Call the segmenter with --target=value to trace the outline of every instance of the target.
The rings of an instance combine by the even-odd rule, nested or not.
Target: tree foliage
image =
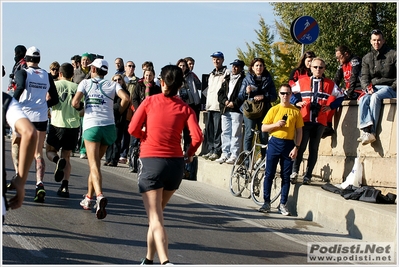
[[[273,77],[274,75],[274,71],[272,67],[274,67],[273,57],[272,52],[272,45],[274,40],[274,36],[270,30],[270,26],[265,23],[264,19],[260,16],[259,26],[260,24],[260,30],[255,30],[257,37],[257,42],[252,41],[250,45],[247,41],[246,44],[248,51],[244,52],[239,48],[237,49],[238,53],[237,57],[245,62],[245,66],[249,66],[250,62],[255,58],[263,58],[265,62],[266,67]]]
[[[321,57],[326,60],[327,66],[326,76],[330,77],[334,75],[337,65],[335,58],[335,48],[340,45],[345,45],[349,47],[355,55],[362,57],[370,50],[370,32],[374,29],[379,29],[383,31],[387,44],[396,48],[396,3],[379,2],[379,3],[361,3],[355,2],[349,3],[341,2],[285,3],[275,2],[270,4],[274,7],[275,14],[281,18],[281,22],[276,22],[278,31],[283,40],[288,46],[292,46],[291,50],[299,61],[301,54],[301,45],[296,44],[292,39],[290,33],[290,27],[293,20],[300,16],[312,16],[318,23],[320,30],[318,39],[312,44],[305,47],[305,50],[311,50],[315,52],[317,56]]]
[[[326,77],[333,77],[337,68],[338,64],[335,58],[335,48],[340,45],[345,45],[349,47],[355,55],[362,57],[370,50],[370,34],[373,29],[381,29],[387,44],[396,49],[397,41],[397,26],[396,22],[397,16],[397,6],[396,2],[361,3],[355,2],[275,2],[270,4],[273,6],[275,15],[281,19],[275,25],[282,42],[273,43],[274,39],[274,35],[270,33],[270,26],[265,23],[261,16],[259,23],[260,30],[255,30],[259,41],[246,44],[248,51],[244,52],[238,48],[238,58],[244,61],[247,66],[254,57],[261,57],[265,59],[267,69],[272,73],[276,86],[282,83],[288,81],[289,73],[297,64],[301,56],[302,49],[302,45],[295,43],[291,36],[290,29],[292,21],[301,16],[312,16],[318,23],[320,30],[318,39],[314,43],[305,46],[305,51],[310,50],[314,51],[316,55],[323,58],[327,64]]]

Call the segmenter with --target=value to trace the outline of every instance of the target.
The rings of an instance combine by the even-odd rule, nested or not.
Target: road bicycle
[[[260,131],[258,130],[251,129],[254,133],[254,144],[251,151],[245,150],[241,152],[235,161],[231,172],[230,181],[230,191],[232,195],[237,197],[241,196],[243,191],[251,184],[253,174],[255,173],[255,170],[259,169],[259,166],[265,165],[265,159],[262,159],[261,152],[261,148],[267,148],[267,145],[264,145],[258,142]]]

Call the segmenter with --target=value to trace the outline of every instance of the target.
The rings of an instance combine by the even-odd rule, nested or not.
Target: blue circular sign
[[[291,26],[291,34],[294,39],[297,43],[304,44],[311,44],[311,43],[315,42],[318,37],[319,33],[319,26],[316,20],[313,18],[309,16],[301,16],[294,20]]]

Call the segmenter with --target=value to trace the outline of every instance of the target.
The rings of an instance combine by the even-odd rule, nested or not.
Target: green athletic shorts
[[[93,142],[100,143],[103,145],[111,145],[115,142],[117,137],[116,134],[116,130],[115,125],[109,125],[105,126],[98,126],[90,128],[85,130],[83,134],[83,139],[89,141]]]

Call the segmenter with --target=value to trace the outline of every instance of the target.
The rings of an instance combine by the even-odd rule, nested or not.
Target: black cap
[[[245,64],[242,60],[236,59],[231,63],[229,64],[232,65],[243,67],[245,66]]]

